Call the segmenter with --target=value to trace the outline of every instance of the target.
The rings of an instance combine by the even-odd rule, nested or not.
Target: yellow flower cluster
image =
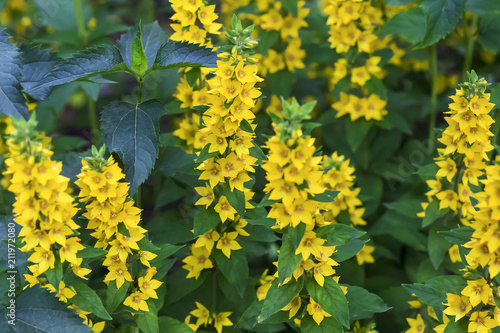
[[[354,0],[327,0],[324,11],[328,16],[327,23],[330,27],[329,33],[330,37],[328,40],[331,48],[335,48],[338,53],[347,53],[351,47],[356,47],[361,52],[371,53],[374,51],[373,44],[377,41],[378,37],[374,34],[374,30],[383,23],[383,14],[382,10],[371,5],[372,1]]]
[[[33,252],[28,260],[35,264],[28,266],[33,275],[24,275],[32,287],[39,282],[38,277],[49,269],[54,269],[56,261],[63,263],[67,261],[74,267],[78,268],[82,260],[76,257],[77,252],[83,248],[78,237],[73,236],[79,227],[72,219],[77,212],[73,199],[67,192],[69,179],[61,175],[62,163],[51,160],[50,139],[33,130],[36,125],[33,119],[28,122],[16,119],[11,137],[7,140],[8,156],[5,162],[8,168],[3,174],[10,177],[10,183],[8,190],[15,194],[16,200],[13,206],[13,211],[15,215],[15,222],[22,226],[19,235],[25,244],[20,250],[24,252]]]
[[[427,183],[431,190],[426,193],[430,202],[421,205],[425,210],[435,197],[439,202],[439,209],[451,209],[455,214],[459,214],[462,223],[467,224],[472,218],[475,211],[470,199],[476,195],[470,189],[470,185],[479,186],[479,178],[484,174],[485,164],[489,159],[486,153],[493,149],[489,137],[494,135],[488,130],[494,121],[488,114],[495,105],[489,102],[490,94],[484,93],[487,83],[482,79],[477,79],[477,74],[473,80],[462,85],[451,98],[454,102],[449,104],[449,116],[445,117],[448,126],[439,140],[446,147],[438,149],[439,157],[435,159],[439,169],[436,175],[436,180],[428,180]],[[424,217],[425,212],[418,215]]]
[[[284,52],[277,52],[273,49],[268,50],[267,54],[263,56],[262,63],[260,70],[263,75],[275,73],[286,68],[290,71],[294,71],[298,68],[305,68],[303,61],[306,55],[305,51],[301,47],[301,40],[299,37],[299,30],[309,26],[305,19],[311,10],[305,7],[306,1],[297,1],[298,12],[296,17],[282,8],[282,3],[278,1],[263,0],[257,2],[258,14],[240,14],[241,17],[249,18],[255,24],[265,31],[275,31],[280,33],[281,41],[286,43],[286,47],[283,47]]]
[[[107,161],[99,155],[82,161],[82,169],[75,184],[80,187],[79,200],[84,202],[86,211],[83,215],[89,220],[87,228],[95,230],[91,235],[97,240],[95,247],[107,250],[103,265],[109,269],[104,281],[108,286],[111,281],[115,281],[118,290],[126,281],[133,282],[129,268],[131,256],[137,258],[144,266],[148,267],[145,276],[139,277],[138,282],[139,289],[135,291],[124,301],[124,305],[128,306],[136,310],[148,311],[148,307],[145,301],[149,298],[158,298],[155,291],[162,283],[151,278],[156,274],[156,268],[151,266],[149,262],[157,256],[153,253],[141,250],[138,242],[144,238],[146,230],[139,226],[141,209],[134,207],[134,201],[128,196],[129,184],[121,181],[124,177],[121,169],[110,155]],[[105,149],[101,149],[103,154]]]
[[[269,194],[269,199],[278,202],[272,204],[268,217],[276,219],[276,224],[274,228],[282,229],[288,226],[297,227],[300,223],[304,223],[313,229],[317,222],[320,226],[324,221],[323,216],[318,214],[320,203],[307,197],[311,195],[315,195],[323,193],[325,189],[322,183],[323,173],[320,169],[321,156],[313,156],[316,149],[314,145],[315,139],[309,136],[303,137],[300,130],[295,133],[294,138],[289,139],[285,142],[280,141],[279,133],[268,140],[265,147],[269,148],[268,160],[261,166],[266,172],[267,183],[264,192]]]
[[[171,18],[175,23],[170,24],[174,32],[170,37],[171,40],[176,41],[187,41],[191,43],[198,44],[205,46],[211,47],[213,46],[211,40],[207,38],[207,34],[218,34],[222,24],[214,22],[218,19],[218,15],[215,12],[215,5],[206,6],[202,0],[169,0],[175,13]]]
[[[200,236],[191,248],[191,254],[183,260],[185,269],[189,271],[187,278],[193,277],[198,278],[201,270],[213,267],[209,257],[216,241],[216,248],[221,250],[230,259],[231,251],[241,249],[236,239],[238,235],[249,236],[243,228],[247,223],[237,213],[236,207],[232,207],[227,198],[228,193],[223,192],[217,197],[214,192],[214,188],[229,184],[229,189],[235,196],[237,192],[243,194],[245,201],[245,209],[254,208],[247,202],[252,198],[253,194],[250,189],[244,187],[244,183],[252,179],[247,173],[255,171],[254,166],[257,159],[251,156],[249,149],[253,147],[254,133],[247,130],[256,128],[252,123],[255,116],[252,109],[261,93],[254,85],[263,80],[256,74],[259,67],[248,59],[241,56],[235,52],[231,55],[222,54],[214,77],[207,81],[210,89],[207,93],[207,103],[209,107],[205,112],[202,119],[205,126],[200,129],[197,136],[207,149],[208,154],[217,154],[202,162],[198,168],[202,173],[199,178],[205,181],[205,186],[194,188],[201,197],[195,205],[204,205],[207,209],[215,203],[213,210],[219,214],[222,223],[230,221],[223,230],[212,230]],[[236,231],[229,231],[228,227],[232,227]],[[245,130],[244,125],[248,126]]]
[[[217,314],[215,313],[211,315],[208,309],[199,302],[195,302],[197,307],[195,310],[191,311],[189,315],[185,318],[185,324],[189,326],[193,331],[197,331],[202,324],[205,327],[212,324],[218,333],[222,333],[223,326],[232,326],[233,324],[228,317],[233,313],[231,312],[222,312]],[[191,316],[197,318],[195,323],[191,323]]]

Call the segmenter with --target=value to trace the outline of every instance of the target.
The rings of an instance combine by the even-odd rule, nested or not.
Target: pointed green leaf
[[[347,299],[337,282],[331,277],[325,277],[324,282],[324,286],[322,287],[318,285],[314,278],[310,277],[306,279],[306,287],[309,294],[322,308],[323,310],[332,315],[332,317],[345,327],[349,328],[350,324],[349,309]]]
[[[122,71],[126,71],[126,68],[118,50],[115,46],[101,46],[97,47],[92,47],[80,52],[69,58],[64,60],[55,66],[41,81],[25,92],[37,99],[42,100],[46,99],[52,88],[59,85],[81,79],[85,79],[97,75]]]
[[[213,210],[213,208],[206,209],[202,208],[194,215],[194,224],[193,228],[195,237],[202,235],[216,227],[221,221],[219,214]]]
[[[57,57],[55,53],[50,52],[50,49],[42,49],[38,46],[33,46],[26,44],[22,44],[20,48],[22,55],[22,60],[23,64],[22,73],[23,75],[21,84],[25,92],[28,91],[34,86],[41,81],[44,76],[52,70],[57,63],[61,61],[61,59]]]
[[[163,104],[157,101],[148,101],[142,104],[118,103],[113,103],[104,108],[101,114],[101,118],[102,122],[101,127],[106,145],[110,152],[117,152],[124,164],[126,176],[125,180],[130,183],[130,194],[133,195],[137,189],[147,178],[155,163],[158,153],[158,135],[159,127],[158,120],[163,114]]]
[[[291,279],[291,281],[286,284],[279,287],[279,280],[275,280],[272,284],[268,291],[262,307],[260,315],[257,319],[258,323],[260,323],[264,321],[287,305],[299,294],[303,287],[304,281],[302,276],[296,281],[295,279]]]
[[[214,252],[217,265],[220,271],[224,276],[231,284],[235,286],[240,296],[243,297],[245,292],[248,280],[249,269],[247,260],[244,250],[239,250],[231,251],[231,255],[229,259],[220,251],[216,250]]]
[[[421,42],[425,34],[425,30],[421,28],[426,25],[426,16],[423,10],[419,6],[414,8],[410,8],[408,11],[401,12],[386,21],[380,29],[378,33],[380,37],[384,37],[388,35],[398,35],[404,38],[409,42],[413,44]]]
[[[140,34],[141,36],[140,40],[143,48],[143,55],[147,59],[145,63],[147,67],[145,72],[152,67],[157,56],[158,51],[167,38],[165,33],[158,23],[159,22],[152,22],[154,23],[143,25],[141,28]],[[140,29],[136,28],[130,30],[121,36],[116,45],[119,50],[125,64],[128,68],[135,71],[132,67],[133,62],[133,52],[134,54],[133,46],[134,42],[139,43],[135,40]],[[140,50],[137,46],[135,49],[140,52]]]
[[[135,34],[132,44],[131,51],[131,55],[132,63],[130,68],[135,72],[141,77],[144,75],[148,68],[148,60],[145,54],[142,41],[141,29],[141,25],[139,24],[138,28]]]
[[[346,296],[347,300],[348,300],[349,310],[351,320],[358,320],[371,318],[375,313],[380,313],[385,312],[391,309],[384,302],[382,298],[375,294],[369,292],[365,289],[357,286],[348,286],[348,292]]]
[[[150,300],[147,301],[149,311],[135,315],[134,318],[140,330],[145,333],[160,333],[159,327],[158,318],[158,312],[154,303]]]
[[[110,320],[112,319],[103,304],[101,299],[94,290],[85,284],[77,281],[72,283],[71,286],[75,289],[76,295],[71,298],[71,302],[78,306],[82,310],[91,312],[98,317],[106,320]]]
[[[124,281],[123,285],[117,290],[116,280],[111,280],[106,290],[106,298],[105,302],[106,308],[109,313],[113,313],[118,306],[123,302],[127,294],[130,285],[130,281]]]
[[[438,231],[438,234],[442,235],[448,241],[453,244],[462,245],[471,240],[472,235],[474,231],[474,229],[469,226],[464,226],[458,228],[447,231]]]
[[[15,325],[9,325],[13,331],[18,333],[39,332],[62,333],[70,332],[75,333],[89,333],[90,329],[87,325],[83,324],[82,319],[72,310],[67,308],[63,302],[58,301],[54,294],[50,294],[47,290],[43,289],[38,286],[34,286],[21,292],[16,298]]]
[[[291,238],[288,237],[282,244],[279,254],[278,259],[278,275],[280,283],[283,283],[286,279],[292,275],[294,271],[298,268],[302,260],[302,255],[295,255],[295,248]]]
[[[481,45],[487,50],[493,53],[498,53],[500,50],[500,23],[498,19],[498,13],[487,13],[481,17],[479,29],[478,34],[478,40]]]
[[[159,326],[163,328],[168,328],[169,333],[194,333],[194,331],[187,325],[173,318],[165,316],[162,316],[158,318],[159,324]]]
[[[314,333],[342,333],[344,332],[341,324],[332,317],[325,317],[319,325],[315,322],[312,316],[307,314],[301,319],[300,326],[301,332]]]
[[[465,5],[465,0],[423,0],[421,5],[427,15],[427,21],[426,32],[422,42],[418,47],[423,48],[436,43],[450,33],[455,27],[455,26],[462,16]]]
[[[162,45],[158,52],[155,62],[155,65],[160,69],[165,69],[175,67],[216,67],[218,58],[216,53],[211,49],[184,42],[180,42],[168,41]]]
[[[22,88],[21,84],[22,74],[19,52],[17,46],[8,40],[11,36],[2,29],[0,31],[0,52],[1,56],[0,67],[0,117],[3,113],[8,116],[12,116],[18,119],[22,117],[28,119],[29,117],[28,108],[26,104],[26,100],[21,92]]]
[[[228,183],[224,184],[224,194],[225,194],[229,204],[236,210],[238,215],[243,218],[245,210],[245,206],[246,202],[244,193],[235,188],[232,191]]]
[[[441,210],[439,208],[439,200],[434,199],[429,205],[428,205],[425,211],[425,215],[422,222],[422,227],[426,227],[433,223],[434,222],[439,218],[443,216],[451,210],[448,208]]]

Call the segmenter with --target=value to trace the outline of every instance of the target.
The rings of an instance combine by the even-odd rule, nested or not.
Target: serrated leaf
[[[82,319],[71,310],[67,308],[65,304],[60,301],[46,290],[35,286],[21,292],[16,298],[16,302],[15,325],[9,325],[14,332],[23,333],[37,332],[64,333],[68,332],[77,333],[90,333],[90,328],[82,323]]]
[[[34,46],[25,44],[22,44],[20,48],[22,55],[21,57],[23,65],[22,72],[22,78],[21,85],[25,91],[29,91],[34,86],[41,81],[44,76],[51,71],[54,67],[61,59],[57,57],[55,53],[50,52],[50,49],[42,49],[38,46]]]
[[[474,13],[481,16],[488,13],[499,12],[500,12],[500,2],[496,1],[486,0],[471,0],[466,2],[466,11]]]
[[[243,297],[245,292],[248,280],[249,269],[247,259],[244,251],[240,250],[231,251],[231,257],[227,258],[221,251],[215,251],[215,259],[217,263],[217,266],[226,279],[233,285],[235,286],[240,296]]]
[[[154,63],[160,48],[167,38],[163,30],[156,21],[152,23],[141,26],[141,39],[140,39],[143,49],[143,53],[146,58],[146,68],[145,72],[151,68]],[[125,64],[128,68],[132,70],[133,58],[132,56],[133,52],[133,43],[138,32],[138,28],[130,30],[121,36],[116,45],[119,50]]]
[[[78,306],[82,310],[91,312],[100,318],[107,320],[111,320],[111,317],[104,306],[101,299],[94,290],[85,284],[77,281],[72,283],[71,285],[77,294],[71,298],[71,302]]]
[[[283,283],[287,278],[291,276],[301,263],[302,257],[301,255],[295,255],[295,248],[291,238],[287,238],[282,244],[280,248],[278,259],[278,275],[280,283]]]
[[[421,44],[417,45],[420,49],[431,45],[437,42],[451,32],[461,17],[463,13],[465,5],[465,0],[423,0],[421,5],[427,16],[426,32]]]
[[[0,52],[2,60],[0,62],[0,117],[3,113],[8,116],[12,116],[18,119],[22,117],[28,119],[29,117],[28,108],[26,104],[26,100],[21,92],[22,88],[21,84],[22,74],[19,52],[17,46],[8,40],[11,36],[2,29],[0,31]]]
[[[106,298],[105,303],[108,313],[113,313],[118,306],[123,302],[127,294],[131,282],[125,280],[121,287],[117,290],[116,280],[111,280],[106,290]]]
[[[118,50],[115,46],[101,46],[89,48],[80,52],[69,58],[64,60],[55,66],[41,81],[25,92],[37,99],[42,100],[46,99],[51,89],[55,86],[81,79],[89,78],[98,74],[103,74],[117,72],[126,70],[123,60]]]
[[[155,65],[160,69],[164,69],[176,67],[217,67],[217,62],[218,58],[216,53],[211,49],[192,44],[185,42],[168,41],[161,46],[156,56]]]
[[[194,235],[196,237],[202,235],[211,230],[218,224],[221,222],[220,215],[211,208],[207,209],[202,208],[195,214],[193,223]]]
[[[310,277],[306,279],[306,287],[310,297],[320,305],[324,311],[332,315],[332,317],[345,327],[349,328],[350,324],[349,309],[347,299],[337,282],[336,283],[332,277],[325,277],[324,282],[324,286],[322,287],[318,285],[314,278]]]
[[[386,21],[383,26],[379,29],[378,33],[380,37],[384,37],[388,35],[398,35],[404,38],[410,43],[415,44],[421,42],[425,34],[425,30],[421,28],[426,25],[426,16],[423,10],[419,6],[414,8],[411,8],[407,11],[401,12]]]
[[[163,104],[157,101],[148,101],[141,104],[132,104],[123,102],[113,103],[104,108],[101,114],[101,127],[106,145],[110,152],[117,152],[124,164],[126,176],[125,180],[130,183],[130,194],[133,195],[137,189],[148,177],[149,173],[154,166],[158,153],[158,135],[159,127],[158,120],[163,114]]]
[[[377,295],[369,292],[365,289],[358,286],[348,286],[348,292],[346,296],[348,302],[349,308],[349,312],[351,320],[358,320],[370,318],[376,313],[382,313],[392,309],[385,304],[384,300]]]
[[[277,280],[274,281],[268,291],[262,307],[261,312],[257,320],[260,323],[264,321],[287,305],[299,294],[303,287],[304,281],[302,275],[296,282],[295,279],[291,279],[291,281],[286,284],[279,287],[279,281]]]

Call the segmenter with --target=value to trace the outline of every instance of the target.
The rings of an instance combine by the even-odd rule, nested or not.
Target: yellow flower
[[[188,270],[188,274],[186,278],[196,277],[197,280],[201,272],[204,269],[212,268],[214,266],[209,258],[210,252],[204,247],[194,247],[194,245],[191,249],[191,255],[182,260],[186,265],[181,266],[185,269]]]
[[[497,322],[489,316],[487,311],[480,312],[473,312],[470,318],[468,328],[468,332],[487,333],[491,332],[491,329],[498,326]]]
[[[300,295],[297,295],[289,304],[282,309],[280,310],[285,311],[289,311],[289,319],[290,319],[295,316],[299,309],[300,309],[302,302]]]
[[[214,326],[216,329],[218,333],[221,333],[223,328],[223,326],[232,326],[233,324],[229,319],[228,317],[233,313],[231,312],[222,312],[215,315],[214,316]]]
[[[141,292],[148,297],[157,299],[158,297],[155,291],[155,289],[159,288],[163,283],[155,279],[152,279],[152,277],[156,272],[156,268],[148,268],[146,275],[147,276],[141,277],[139,277],[138,281],[138,285],[140,289]]]
[[[316,237],[316,233],[313,231],[306,231],[298,247],[295,252],[295,254],[302,254],[303,260],[307,260],[311,254],[318,256],[320,256],[321,246],[326,240]]]
[[[196,192],[202,197],[194,204],[197,205],[205,205],[207,209],[210,206],[214,199],[214,193],[212,188],[206,184],[205,183],[205,187],[195,187]]]
[[[362,265],[365,263],[374,263],[374,259],[371,254],[375,249],[375,247],[368,245],[365,244],[361,250],[356,254],[356,258],[358,265]]]
[[[370,74],[368,70],[365,66],[364,66],[352,69],[351,82],[354,83],[361,85],[359,86],[364,86],[366,82],[370,79]]]
[[[406,330],[405,333],[423,333],[425,329],[425,325],[423,320],[420,314],[418,314],[416,319],[408,318],[406,318],[407,321],[410,327],[410,329]]]
[[[307,306],[307,310],[309,314],[313,317],[314,320],[319,326],[325,317],[331,317],[331,315],[322,309],[322,307],[311,298],[310,297],[310,302]]]
[[[467,314],[472,308],[468,297],[464,296],[456,295],[449,293],[447,293],[447,302],[445,305],[449,306],[442,312],[451,316],[455,316],[455,321],[459,320]]]
[[[116,280],[116,284],[118,289],[122,286],[125,281],[125,280],[130,282],[134,281],[133,280],[125,265],[114,265],[108,267],[109,271],[109,272],[106,276],[104,282],[108,283],[113,280]]]
[[[219,215],[223,224],[228,218],[234,221],[235,215],[237,212],[228,202],[226,196],[221,196],[218,202],[214,208],[214,209]]]
[[[223,233],[216,246],[216,248],[221,250],[224,254],[226,257],[230,258],[231,250],[238,250],[242,248],[238,243],[236,239],[238,235],[237,231],[233,232]]]
[[[211,322],[210,314],[207,308],[202,305],[201,303],[197,302],[195,302],[197,307],[198,308],[190,312],[191,315],[198,318],[195,326],[199,326],[203,324],[205,326],[209,323]]]
[[[488,304],[489,297],[492,293],[492,289],[484,278],[473,281],[467,281],[467,286],[461,291],[462,295],[470,297],[470,302],[473,307],[481,303]]]
[[[146,301],[149,297],[139,291],[136,291],[130,295],[124,300],[123,304],[132,308],[135,310],[149,311],[149,308]]]
[[[40,247],[36,247],[34,253],[30,256],[28,260],[34,263],[37,263],[40,274],[43,273],[50,268],[54,268],[55,266],[55,257],[52,251],[49,251],[44,249]]]
[[[220,236],[218,232],[214,230],[212,230],[198,237],[197,241],[195,242],[193,246],[196,247],[205,247],[209,253],[210,253],[215,243],[215,242],[219,240]]]

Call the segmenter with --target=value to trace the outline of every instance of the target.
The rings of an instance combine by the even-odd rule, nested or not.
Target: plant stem
[[[438,80],[437,57],[437,48],[435,43],[431,48],[430,70],[432,79],[431,90],[430,112],[430,116],[428,138],[428,148],[429,154],[431,154],[434,146],[434,142],[435,138],[434,129],[436,126],[437,101],[438,91]]]
[[[99,130],[98,120],[96,114],[95,106],[95,102],[92,98],[88,97],[88,106],[89,120],[91,131],[92,141],[93,145],[97,146],[98,144],[100,135]]]
[[[211,311],[214,315],[216,312],[216,304],[217,284],[217,270],[216,268],[213,272],[212,276],[211,274],[212,280],[212,284],[210,292],[211,305],[210,306],[210,313]]]
[[[86,31],[84,22],[83,15],[81,0],[74,0],[76,18],[77,22],[78,31],[78,35],[82,46],[86,45]]]
[[[472,62],[474,46],[474,40],[473,36],[469,36],[467,29],[467,20],[465,10],[463,16],[463,22],[464,44],[464,52],[465,60],[464,58],[463,76],[462,81],[465,81],[467,78],[467,72],[471,70],[471,66]],[[472,34],[474,34],[477,26],[478,20],[477,15],[472,14],[471,29]]]
[[[141,186],[139,186],[136,191],[135,195],[134,196],[135,206],[138,208],[142,208],[141,195]]]
[[[139,105],[142,101],[142,92],[143,78],[139,78],[138,83],[139,83],[138,98],[138,103]]]
[[[145,10],[146,18],[146,22],[148,23],[152,23],[154,20],[154,0],[143,0]]]

